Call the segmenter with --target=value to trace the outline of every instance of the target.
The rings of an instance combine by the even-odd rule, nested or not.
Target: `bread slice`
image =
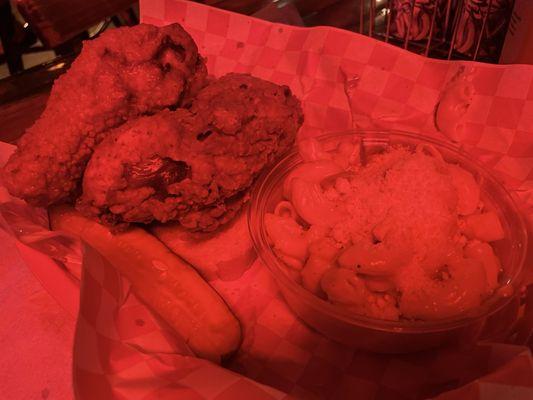
[[[225,281],[231,281],[240,278],[256,259],[256,254],[248,231],[247,214],[247,207],[244,207],[234,219],[217,231],[208,233],[198,232],[194,233],[186,230],[177,223],[172,223],[161,225],[156,225],[150,229],[154,235],[175,253],[194,266],[203,277],[209,281],[219,279]]]

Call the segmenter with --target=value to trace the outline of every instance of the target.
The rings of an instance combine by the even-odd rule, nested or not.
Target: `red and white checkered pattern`
[[[170,332],[133,296],[128,294],[128,286],[112,266],[90,248],[84,250],[84,268],[74,356],[74,387],[79,399],[149,399],[164,398],[228,400],[238,398],[271,400],[290,398],[313,399],[414,399],[435,396],[444,391],[466,385],[458,391],[445,393],[443,398],[468,399],[474,391],[482,399],[485,392],[492,396],[492,389],[501,395],[516,394],[518,399],[525,399],[533,393],[533,368],[529,351],[523,347],[504,345],[482,345],[466,350],[443,350],[403,356],[386,356],[353,351],[327,339],[309,329],[291,313],[277,293],[275,285],[266,269],[258,261],[236,282],[215,281],[214,286],[230,305],[242,323],[245,340],[237,356],[224,368],[194,357],[183,341]]]
[[[394,128],[444,138],[434,127],[433,112],[441,92],[452,76],[463,66],[471,69],[475,94],[463,122],[465,127],[461,140],[462,145],[489,168],[511,189],[520,197],[529,217],[533,216],[532,196],[533,190],[533,67],[524,65],[493,65],[461,61],[451,62],[425,58],[365,36],[329,27],[301,28],[272,23],[180,0],[141,0],[141,14],[143,22],[159,25],[178,22],[193,36],[202,54],[206,57],[210,73],[217,76],[230,72],[246,72],[277,83],[289,85],[297,96],[303,100],[306,119],[301,135],[306,136],[328,131],[352,128]],[[355,80],[355,85],[347,91],[347,81]]]
[[[354,351],[330,341],[309,329],[291,313],[279,295],[274,282],[265,267],[258,261],[238,280],[227,282],[218,280],[211,283],[233,310],[243,325],[244,341],[238,354],[223,368],[192,356],[185,343],[170,332],[133,296],[128,295],[128,284],[92,249],[85,249],[80,308],[74,352],[74,388],[79,399],[278,399],[290,397],[305,399],[412,399],[439,396],[443,399],[533,398],[533,367],[529,351],[522,347],[486,343],[470,350],[438,351],[402,356],[386,356]],[[308,136],[327,131],[371,127],[403,129],[442,138],[433,125],[433,110],[443,88],[462,65],[473,67],[474,100],[465,117],[465,132],[460,143],[496,174],[522,199],[526,213],[531,217],[533,206],[533,66],[500,66],[426,59],[364,36],[332,28],[321,27],[309,29],[279,25],[181,0],[145,0],[140,3],[143,22],[162,25],[178,21],[192,34],[207,62],[210,73],[218,76],[231,71],[245,72],[289,86],[303,102],[306,120],[300,135]],[[43,286],[53,288],[53,282],[43,280]]]
[[[74,350],[74,388],[78,399],[157,399],[164,398],[229,400],[243,395],[247,398],[274,400],[286,398],[286,394],[203,360],[196,358],[183,340],[170,331],[134,296],[129,294],[129,285],[98,253],[89,247],[84,247],[84,266],[81,289],[80,308],[78,317]]]

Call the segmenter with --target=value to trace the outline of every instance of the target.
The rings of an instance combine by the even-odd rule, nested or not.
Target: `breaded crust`
[[[247,191],[260,172],[291,146],[303,119],[299,101],[293,96],[289,88],[243,74],[229,74],[211,83],[200,91],[189,110],[180,109],[174,112],[167,111],[132,121],[116,130],[98,146],[86,170],[83,183],[83,194],[78,204],[79,209],[108,223],[117,224],[134,222],[149,223],[153,221],[163,222],[176,220],[190,230],[211,231],[231,219],[247,199]]]
[[[141,25],[110,30],[95,40],[85,42],[81,53],[66,73],[56,80],[45,110],[40,118],[27,131],[19,141],[18,148],[3,170],[3,179],[10,193],[35,205],[45,206],[75,197],[79,188],[79,182],[93,149],[106,135],[108,131],[139,115],[151,114],[165,108],[183,106],[204,85],[206,74],[205,65],[192,38],[178,23],[159,28],[149,25]]]

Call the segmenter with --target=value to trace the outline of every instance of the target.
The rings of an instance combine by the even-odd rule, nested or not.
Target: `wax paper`
[[[251,265],[241,265],[242,275],[232,280],[213,279],[209,282],[227,302],[243,325],[244,342],[235,357],[222,366],[194,357],[183,340],[168,330],[129,291],[129,285],[98,253],[70,237],[47,231],[45,212],[27,207],[3,194],[2,212],[2,230],[17,240],[22,251],[19,257],[57,301],[78,315],[73,356],[73,388],[78,399],[274,399],[289,398],[312,399],[416,399],[420,398],[471,399],[507,398],[528,399],[533,397],[533,367],[529,348],[515,343],[480,343],[473,347],[443,349],[402,356],[378,355],[350,349],[329,340],[309,328],[294,316],[283,301],[269,272],[258,259]],[[525,216],[531,218],[533,206],[533,66],[498,66],[464,62],[450,62],[426,59],[361,35],[326,27],[308,29],[276,24],[180,0],[152,0],[141,2],[141,15],[144,22],[160,25],[178,21],[190,32],[205,57],[210,73],[216,76],[229,72],[245,72],[289,86],[302,101],[306,119],[299,137],[308,137],[325,132],[353,128],[388,128],[401,129],[447,140],[454,139],[495,174],[517,198]],[[475,90],[461,122],[461,129],[453,139],[444,135],[435,128],[434,111],[452,77],[464,73]],[[30,247],[39,250],[41,256],[29,255]],[[527,331],[519,344],[528,344]]]

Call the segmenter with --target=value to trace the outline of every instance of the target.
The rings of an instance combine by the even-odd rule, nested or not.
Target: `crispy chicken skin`
[[[177,220],[185,227],[191,230],[211,231],[232,218],[246,199],[246,191],[263,168],[291,146],[303,119],[299,101],[292,95],[289,88],[241,74],[229,74],[211,83],[200,91],[189,110],[166,111],[129,122],[117,129],[97,147],[87,167],[83,182],[83,194],[78,203],[78,208],[86,214],[99,217],[102,221],[113,224]]]
[[[83,50],[67,72],[55,82],[45,110],[42,115],[19,141],[17,150],[7,163],[2,174],[4,182],[11,194],[22,198],[35,205],[44,206],[71,199],[78,194],[80,178],[95,146],[107,135],[108,131],[139,115],[150,114],[165,108],[181,106],[187,103],[204,84],[206,77],[206,67],[193,40],[178,23],[159,28],[149,25],[142,24],[137,26],[106,31],[100,38],[84,43]]]

